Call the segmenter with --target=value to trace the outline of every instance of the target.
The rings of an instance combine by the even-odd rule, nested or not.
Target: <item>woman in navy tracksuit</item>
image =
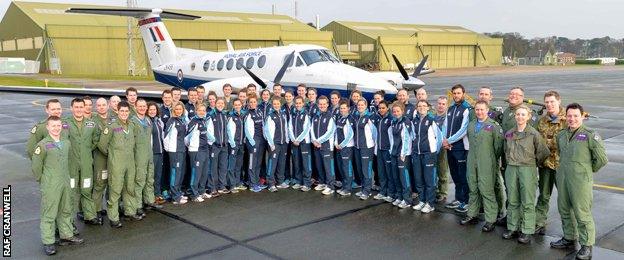
[[[148,115],[151,121],[152,129],[152,146],[153,154],[154,176],[154,191],[156,199],[156,204],[163,204],[165,201],[162,194],[162,189],[163,157],[163,142],[164,124],[160,117],[159,113],[159,109],[157,104],[153,102],[148,102]]]
[[[295,98],[294,109],[291,114],[288,126],[289,130],[289,136],[291,140],[293,172],[293,189],[299,189],[305,192],[309,191],[312,185],[311,180],[312,167],[310,137],[311,122],[310,117],[304,107],[306,105],[303,97],[299,96]]]
[[[176,102],[173,106],[172,114],[165,127],[165,137],[163,141],[165,150],[169,153],[169,159],[171,172],[170,181],[169,183],[171,196],[175,204],[184,204],[187,202],[188,198],[182,194],[181,185],[184,175],[183,161],[186,148],[185,145],[184,139],[186,135],[186,124],[184,121],[184,104],[181,102]]]
[[[230,190],[232,193],[236,193],[240,191],[245,190],[245,186],[241,183],[241,172],[243,163],[244,149],[244,136],[243,125],[245,114],[242,110],[242,103],[240,99],[235,99],[232,104],[233,108],[229,114],[229,118],[227,126],[227,131],[229,148],[228,157],[228,183],[230,186]]]
[[[401,208],[407,208],[411,206],[412,202],[410,182],[409,174],[407,166],[407,159],[408,159],[412,149],[411,132],[412,125],[410,120],[405,114],[405,105],[399,101],[395,101],[392,106],[392,112],[393,118],[391,126],[388,130],[390,145],[390,149],[392,172],[393,178],[398,179],[401,184],[397,183],[397,198],[392,204]]]
[[[319,183],[315,188],[316,191],[321,191],[325,195],[329,195],[335,193],[335,177],[333,155],[335,124],[334,118],[332,114],[328,109],[329,105],[329,101],[327,97],[321,96],[318,101],[319,111],[313,118],[311,136],[311,140],[313,144],[314,158],[315,163],[319,178]]]
[[[269,186],[269,191],[274,192],[279,188],[284,189],[290,186],[284,182],[287,147],[289,142],[288,131],[288,121],[286,111],[282,109],[279,97],[275,97],[271,100],[272,108],[266,117],[263,129],[265,138],[266,137],[269,154],[267,170],[267,179]],[[279,183],[278,188],[275,183]]]
[[[253,93],[249,95],[248,100],[249,109],[245,117],[244,130],[245,128],[245,136],[248,152],[248,173],[250,185],[250,190],[254,192],[258,192],[267,187],[263,185],[261,186],[259,182],[260,168],[262,164],[262,160],[265,149],[265,140],[263,136],[263,129],[264,115],[262,110],[258,109],[258,97]]]
[[[366,200],[370,196],[372,185],[373,174],[372,163],[373,165],[374,148],[377,132],[376,128],[371,119],[371,115],[368,111],[368,105],[366,99],[361,99],[357,101],[357,107],[358,111],[354,113],[354,129],[355,133],[354,138],[354,153],[357,175],[360,176],[362,188],[361,192],[355,194],[361,198],[359,199]]]
[[[194,202],[201,202],[212,197],[205,191],[205,184],[209,171],[209,166],[208,155],[210,151],[209,142],[210,142],[215,140],[209,140],[207,133],[207,122],[205,105],[201,104],[197,104],[195,108],[196,112],[195,116],[191,118],[187,128],[187,135],[186,139],[189,155],[189,160],[191,168],[191,177],[190,179],[191,195]]]
[[[337,155],[336,161],[339,161],[339,169],[342,176],[343,183],[342,188],[337,192],[342,196],[350,196],[352,187],[351,184],[353,180],[353,169],[352,165],[354,140],[353,119],[350,115],[349,103],[345,100],[339,104],[339,108],[340,114],[336,120],[335,143],[336,143]]]
[[[215,141],[212,145],[210,156],[210,160],[212,179],[212,195],[225,194],[230,192],[226,188],[227,164],[228,154],[226,126],[227,128],[228,117],[225,111],[225,100],[222,98],[218,98],[216,102],[215,110],[213,110],[210,116],[212,127],[208,127],[207,130],[208,135],[213,136]]]
[[[391,126],[392,122],[392,118],[388,110],[388,102],[381,100],[377,106],[377,113],[372,118],[377,130],[377,136],[375,150],[377,165],[377,174],[379,179],[380,189],[379,193],[373,198],[377,200],[384,200],[388,202],[393,202],[396,197],[397,197],[395,183],[394,179],[391,174],[392,170],[391,166],[390,145],[388,130]]]
[[[412,136],[413,140],[412,149],[412,164],[415,181],[416,190],[419,195],[419,203],[412,208],[416,209],[424,213],[428,213],[434,210],[434,204],[436,200],[436,192],[437,176],[436,171],[437,155],[442,143],[442,133],[435,121],[435,117],[428,113],[430,106],[426,100],[421,100],[417,102],[417,115],[414,115]]]

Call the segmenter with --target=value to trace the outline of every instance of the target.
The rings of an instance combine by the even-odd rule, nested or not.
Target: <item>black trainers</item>
[[[564,238],[559,239],[561,240],[555,241],[550,243],[550,247],[552,248],[559,249],[570,249],[575,248],[576,241],[574,240],[568,240]]]
[[[132,215],[129,216],[125,215],[123,216],[124,220],[128,220],[139,221],[143,219],[144,218],[140,215],[136,214]]]
[[[137,214],[135,214],[142,217],[140,218],[144,218],[146,217],[146,213],[141,209],[137,209]]]
[[[495,228],[495,227],[494,223],[487,222],[483,225],[482,230],[482,232],[490,232],[494,230]]]
[[[535,234],[541,235],[545,235],[545,226],[536,226],[535,230]]]
[[[577,253],[576,255],[576,259],[591,259],[592,257],[592,246],[588,246],[582,245],[580,249]]]
[[[56,254],[56,249],[54,244],[44,244],[43,246],[43,250],[45,254],[49,256],[52,255]]]
[[[531,243],[531,239],[532,235],[531,234],[527,234],[521,233],[518,238],[517,241],[522,244],[527,244]]]
[[[83,239],[76,236],[72,236],[74,237],[67,238],[65,239],[61,238],[59,244],[59,245],[63,246],[70,245],[78,245],[83,243],[84,241]]]
[[[77,212],[77,218],[80,220],[84,220],[84,216],[83,212]]]
[[[120,228],[122,227],[122,223],[119,221],[110,221],[110,226],[114,228]]]
[[[90,225],[102,225],[102,224],[101,220],[97,217],[96,218],[88,220],[84,220],[84,223]]]
[[[467,216],[463,218],[460,222],[461,225],[475,224],[478,223],[478,219],[474,217]]]
[[[163,205],[160,205],[156,203],[148,203],[145,205],[145,209],[147,210],[162,209],[163,207]]]
[[[72,222],[73,234],[75,236],[79,235],[79,232],[74,222],[73,224]]]
[[[502,238],[505,239],[509,240],[517,237],[518,236],[518,232],[517,231],[507,230],[502,234]]]

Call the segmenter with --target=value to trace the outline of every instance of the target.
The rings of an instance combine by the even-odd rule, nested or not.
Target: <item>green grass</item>
[[[44,76],[48,78],[67,78],[84,79],[107,80],[116,80],[139,81],[153,81],[154,79],[152,75],[144,76],[140,76],[118,75],[95,75],[73,74],[60,74],[62,75],[54,74],[39,74],[40,76]]]
[[[45,87],[45,83],[44,80],[40,80],[27,77],[14,76],[10,76],[0,75],[0,85],[15,86],[30,86]],[[70,84],[60,83],[52,81],[48,81],[48,87],[74,88],[79,88],[79,86]]]

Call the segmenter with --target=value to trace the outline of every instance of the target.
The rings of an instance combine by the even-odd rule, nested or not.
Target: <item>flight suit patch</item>
[[[579,141],[585,141],[589,138],[588,137],[587,135],[582,133],[582,134],[577,135],[576,140]]]
[[[91,122],[87,122],[85,125],[86,127],[91,128],[95,127],[95,123]]]
[[[594,135],[594,140],[599,141],[601,138],[596,132]]]
[[[484,128],[485,131],[492,132],[492,131],[494,128],[494,126],[492,125],[486,125]]]
[[[31,134],[35,134],[37,130],[37,126],[35,126],[31,129],[30,133],[31,131]]]
[[[116,133],[124,131],[123,130],[123,128],[121,127],[117,127],[119,128],[115,128],[112,130]]]
[[[39,146],[38,146],[34,152],[34,154],[39,155],[41,152],[41,150]]]
[[[52,143],[47,143],[45,148],[48,149],[53,149],[57,146],[56,145]]]
[[[512,139],[513,137],[513,132],[509,132],[505,134],[505,138],[508,139]]]
[[[109,128],[105,128],[103,132],[103,134],[107,135],[109,132]]]

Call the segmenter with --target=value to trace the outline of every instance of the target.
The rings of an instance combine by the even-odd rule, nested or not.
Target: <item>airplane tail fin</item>
[[[164,11],[160,9],[130,8],[71,8],[65,11],[71,13],[77,13],[120,16],[133,17],[139,19],[138,25],[152,69],[160,66],[164,64],[176,61],[178,54],[174,43],[161,19],[171,19],[192,20],[200,18],[199,16],[190,15],[172,12]]]

